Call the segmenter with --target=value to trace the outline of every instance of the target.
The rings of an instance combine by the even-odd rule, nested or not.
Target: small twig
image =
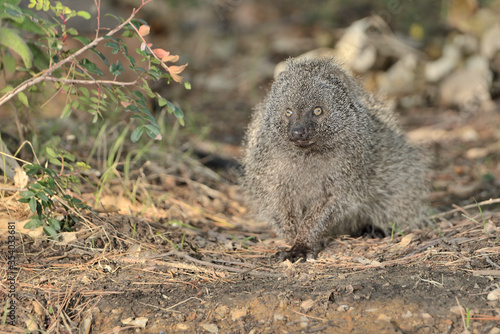
[[[219,265],[209,262],[196,259],[192,257],[185,253],[176,250],[172,250],[167,253],[156,255],[151,258],[166,257],[173,255],[180,257],[192,262],[205,266],[236,273],[241,274],[248,274],[254,276],[261,277],[265,277],[276,278],[285,277],[285,274],[281,273],[275,273],[257,272],[253,271],[258,268],[253,268],[246,270],[238,269],[221,265]]]
[[[290,308],[291,311],[302,316],[317,320],[325,322],[326,321],[328,320],[326,319],[310,315],[294,310]]]
[[[429,219],[432,219],[444,217],[450,214],[461,211],[473,208],[477,208],[479,206],[490,205],[500,203],[500,198],[495,198],[497,199],[491,199],[481,202],[464,206],[465,207],[458,207],[449,211],[444,212],[430,216]]]
[[[118,86],[126,86],[135,85],[139,82],[136,80],[128,82],[120,82],[112,80],[100,80],[88,79],[90,80],[76,79],[60,78],[52,77],[48,77],[44,80],[48,81],[52,81],[68,83],[73,84],[80,84],[93,85],[106,84]]]
[[[500,265],[499,265],[492,261],[486,253],[482,252],[481,253],[488,263],[494,267],[498,269],[500,269]]]
[[[462,319],[464,328],[464,330],[467,330],[466,321],[464,313],[463,308],[460,303],[457,296],[456,298],[455,296],[456,300],[457,304],[458,304]]]
[[[443,287],[443,283],[438,282],[436,281],[424,279],[422,277],[418,276],[417,276],[420,280],[431,284],[438,287]]]

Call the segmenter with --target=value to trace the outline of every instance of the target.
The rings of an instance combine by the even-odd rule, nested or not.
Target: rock
[[[285,318],[283,314],[279,313],[275,313],[274,316],[274,321],[283,321]]]
[[[229,311],[229,308],[227,306],[223,305],[219,306],[215,309],[215,316],[220,319],[224,319]]]
[[[175,330],[184,331],[188,331],[192,330],[192,326],[188,323],[177,323],[175,327],[177,329]]]
[[[349,310],[349,306],[347,305],[339,305],[336,310],[340,312],[347,312],[345,311]]]
[[[308,312],[314,305],[314,301],[312,299],[308,299],[308,300],[303,301],[300,306],[300,307],[304,312]]]
[[[244,307],[245,308],[237,308],[231,311],[231,317],[233,321],[235,321],[247,315],[248,308]]]
[[[498,288],[488,293],[487,298],[490,301],[496,301],[500,299],[500,288]]]
[[[376,321],[390,322],[391,321],[391,317],[388,316],[384,314],[380,314],[377,318]]]
[[[218,334],[219,333],[219,329],[217,325],[213,324],[200,324],[200,328],[201,326],[202,328],[210,333]]]
[[[440,81],[454,70],[460,60],[461,55],[458,46],[451,44],[447,44],[443,49],[443,53],[442,57],[434,61],[428,62],[425,66],[425,75],[426,81],[432,83]]]
[[[458,305],[457,305],[450,307],[450,312],[456,315],[466,314],[465,313],[465,311],[463,307]]]
[[[138,326],[142,328],[145,328],[148,321],[148,318],[144,317],[139,317],[134,319],[130,317],[129,318],[123,319],[121,320],[122,324],[127,325],[133,325]]]
[[[408,310],[406,313],[402,314],[402,318],[404,319],[408,319],[412,317],[414,315]]]

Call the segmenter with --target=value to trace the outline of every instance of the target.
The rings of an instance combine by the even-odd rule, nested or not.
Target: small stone
[[[337,309],[337,311],[342,312],[347,312],[345,311],[349,310],[349,306],[347,305],[340,305]]]
[[[201,327],[210,333],[218,334],[219,333],[219,329],[217,325],[213,324],[200,324]]]
[[[246,308],[237,308],[231,311],[231,317],[233,321],[235,321],[243,317],[247,314],[247,310],[249,310],[245,307]]]
[[[283,314],[277,313],[275,313],[274,316],[274,321],[283,321],[285,319]]]
[[[465,313],[465,311],[463,307],[461,306],[455,305],[450,308],[450,312],[456,315],[466,314]]]
[[[134,319],[130,317],[129,318],[123,319],[121,320],[122,324],[127,325],[134,325],[138,326],[142,328],[145,328],[148,321],[148,318],[144,317],[139,317]]]
[[[190,325],[186,323],[177,323],[175,327],[176,327],[177,330],[182,331],[186,331],[190,330]]]
[[[487,295],[487,299],[491,301],[495,301],[500,299],[500,288],[498,288],[492,291]]]
[[[376,321],[380,321],[389,322],[391,321],[391,317],[388,316],[384,314],[380,314],[376,320]]]
[[[492,328],[488,333],[489,334],[500,334],[500,328],[496,327]]]
[[[229,308],[227,306],[221,305],[222,306],[218,306],[215,310],[215,316],[218,318],[225,318],[228,312],[229,312]]]
[[[421,316],[424,321],[425,324],[428,325],[432,325],[434,323],[434,319],[433,318],[430,314],[426,313],[422,313]]]
[[[314,301],[312,299],[308,299],[308,300],[303,301],[300,306],[300,307],[304,312],[308,312],[314,305]]]
[[[308,326],[309,324],[309,318],[302,316],[300,318],[300,327],[304,328]]]
[[[408,310],[406,313],[402,314],[402,318],[405,319],[411,318],[413,316],[411,312]]]

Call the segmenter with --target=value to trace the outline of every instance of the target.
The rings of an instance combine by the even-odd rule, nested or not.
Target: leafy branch
[[[152,49],[152,44],[146,42],[145,37],[149,32],[149,27],[145,24],[139,24],[135,17],[140,10],[153,0],[141,0],[141,4],[131,14],[127,19],[115,18],[121,21],[116,27],[100,37],[100,0],[94,0],[97,10],[97,26],[95,39],[91,40],[79,35],[75,29],[66,27],[67,20],[77,15],[89,19],[89,14],[83,11],[75,12],[56,1],[54,6],[49,0],[31,0],[29,7],[47,11],[51,10],[61,22],[54,27],[42,22],[38,28],[46,34],[47,44],[42,46],[48,49],[51,56],[49,67],[36,73],[30,72],[33,76],[14,87],[8,85],[0,91],[5,94],[0,97],[0,106],[17,96],[24,106],[30,107],[25,92],[29,92],[31,87],[44,82],[54,82],[59,92],[68,93],[69,99],[62,112],[62,117],[66,117],[77,109],[83,109],[94,115],[94,123],[103,111],[109,110],[109,101],[123,107],[125,111],[135,113],[131,118],[139,123],[132,133],[131,138],[133,142],[137,142],[145,131],[150,138],[161,139],[160,128],[149,109],[147,97],[158,100],[159,107],[166,106],[168,111],[174,114],[182,125],[184,114],[180,109],[157,93],[152,92],[147,79],[159,80],[165,78],[181,83],[182,77],[178,75],[188,64],[167,66],[165,62],[176,62],[179,58],[160,48]],[[31,57],[25,43],[15,30],[4,28],[0,25],[0,48],[4,47],[20,54],[26,68],[17,70],[27,72],[32,65]],[[120,61],[110,65],[106,57],[95,47],[104,42],[106,47],[110,47],[113,54],[122,53],[130,63],[129,68],[137,74],[136,80],[120,81],[116,78],[126,70]],[[141,40],[141,49],[136,51],[148,65],[146,69],[137,66],[135,59],[128,54],[127,45],[119,38],[113,37],[121,30],[126,32],[134,31]],[[14,5],[18,0],[9,0],[14,3],[4,3],[5,14],[0,16],[0,21],[6,18],[18,23],[24,19],[32,23],[41,21],[32,13]],[[85,58],[78,59],[88,51],[96,53],[109,68],[109,72],[115,77],[111,80],[103,80],[95,77],[105,75],[95,64]],[[66,41],[69,35],[84,44],[79,50],[62,51],[60,43]],[[2,43],[2,35],[25,47],[20,51],[14,49],[6,43]],[[88,90],[80,85],[95,85],[97,89]],[[156,65],[160,65],[165,72],[163,74]],[[190,89],[189,83],[185,83],[185,88]],[[129,86],[131,90],[121,90]]]

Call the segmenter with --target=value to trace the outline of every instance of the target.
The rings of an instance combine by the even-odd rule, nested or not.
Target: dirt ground
[[[284,58],[285,51],[269,52],[254,41],[270,34],[276,25],[259,26],[262,17],[280,13],[259,10],[254,21],[239,22],[237,14],[247,2],[238,7],[223,7],[228,18],[220,19],[220,12],[212,13],[217,23],[212,31],[204,32],[196,28],[208,20],[200,8],[190,17],[177,17],[185,21],[180,36],[161,26],[152,26],[168,36],[168,41],[191,56],[193,92],[181,92],[176,87],[166,94],[185,107],[188,125],[181,137],[191,141],[167,152],[151,147],[148,159],[136,165],[127,180],[119,169],[105,190],[95,214],[83,213],[73,232],[63,233],[58,241],[50,240],[40,231],[27,231],[23,227],[30,209],[17,201],[18,193],[5,192],[0,201],[0,333],[358,333],[500,333],[500,103],[496,100],[494,110],[471,113],[432,106],[400,110],[400,119],[411,141],[424,148],[431,161],[429,212],[433,224],[419,230],[397,232],[383,239],[340,237],[331,238],[317,260],[304,263],[279,262],[274,256],[280,250],[289,246],[264,223],[255,221],[248,215],[237,184],[234,167],[239,155],[239,144],[252,107],[262,96],[271,79],[274,64]],[[8,222],[15,222],[15,298],[5,298],[13,287],[8,283]],[[90,204],[95,197],[94,189],[84,187],[80,196]],[[9,324],[9,306],[15,304],[15,324]],[[280,33],[290,33],[292,26],[280,22]],[[228,31],[237,22],[241,23],[238,32],[232,35]],[[189,37],[200,42],[189,44]],[[215,31],[218,37],[206,37]],[[211,44],[211,55],[205,54]]]
[[[305,263],[280,263],[272,256],[286,245],[263,224],[250,220],[241,204],[237,186],[226,180],[200,182],[159,172],[159,167],[151,163],[140,168],[142,174],[152,176],[146,183],[156,203],[145,210],[115,196],[110,197],[115,209],[124,206],[136,212],[130,215],[107,212],[89,216],[58,242],[22,229],[23,222],[18,221],[15,259],[19,270],[16,282],[16,326],[2,325],[1,331],[7,333],[33,331],[64,333],[162,333],[464,333],[498,333],[500,320],[499,292],[500,262],[499,230],[500,226],[499,200],[494,197],[500,186],[496,180],[483,175],[498,175],[498,131],[490,131],[488,135],[473,143],[456,140],[443,140],[426,145],[434,150],[432,206],[438,214],[434,214],[432,226],[382,239],[338,237],[332,239],[316,261]],[[451,111],[447,119],[455,118],[455,127],[447,127],[448,139],[465,132],[464,128],[484,134],[489,127],[500,128],[500,116],[496,113],[466,118]],[[488,147],[493,144],[495,148],[490,161],[467,158],[467,153],[477,147]],[[15,208],[14,198],[6,198],[2,210]],[[26,215],[26,209],[18,206],[12,217]],[[482,209],[483,218],[473,201],[467,199],[474,195]],[[408,133],[415,136],[427,128],[419,127]],[[7,254],[7,242],[1,242],[2,254]],[[7,305],[3,297],[1,308],[5,312]],[[3,294],[9,288],[2,282]],[[2,265],[3,277],[7,266]]]

